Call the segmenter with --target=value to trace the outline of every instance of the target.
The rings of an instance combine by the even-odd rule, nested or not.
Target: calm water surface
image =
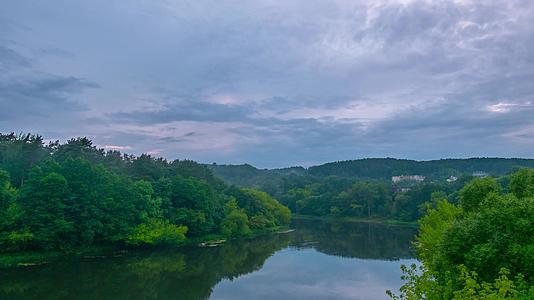
[[[252,239],[231,241],[219,247],[209,248],[196,247],[131,253],[121,257],[82,260],[54,263],[37,266],[0,270],[0,299],[313,299],[388,299],[385,294],[386,289],[396,290],[401,285],[399,265],[413,263],[410,243],[415,233],[414,228],[362,223],[346,223],[299,220],[293,223],[295,231],[291,233],[267,235]]]

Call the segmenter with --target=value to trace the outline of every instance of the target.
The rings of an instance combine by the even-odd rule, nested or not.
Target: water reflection
[[[385,287],[398,286],[398,261],[390,261],[410,257],[410,241],[415,232],[412,228],[356,223],[330,223],[318,221],[297,221],[294,225],[296,232],[272,235],[246,240],[232,241],[217,248],[186,248],[132,253],[123,257],[54,263],[40,266],[0,270],[0,299],[205,299],[211,297],[215,299],[249,299],[253,298],[274,299],[333,299],[350,298],[373,299],[372,295],[384,295]]]
[[[326,254],[345,257],[390,260],[396,260],[402,258],[408,258],[412,257],[412,249],[410,246],[411,241],[416,233],[416,229],[412,227],[391,226],[379,224],[356,222],[330,222],[307,220],[301,220],[294,223],[296,231],[291,244],[297,247],[312,247]]]

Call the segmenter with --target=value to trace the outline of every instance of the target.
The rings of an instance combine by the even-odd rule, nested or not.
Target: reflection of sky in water
[[[211,298],[216,299],[389,299],[384,292],[389,289],[396,290],[401,286],[401,277],[400,265],[416,263],[415,259],[408,259],[396,261],[368,260],[330,256],[311,249],[298,250],[287,248],[276,253],[266,261],[261,270],[240,277],[232,281],[225,279],[215,286]]]

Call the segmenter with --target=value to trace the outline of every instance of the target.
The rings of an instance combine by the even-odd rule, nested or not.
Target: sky
[[[147,153],[172,159],[192,159],[207,163],[233,164],[244,163],[269,168],[299,165],[308,166],[333,161],[371,157],[394,157],[420,160],[488,156],[533,158],[534,151],[534,0],[475,1],[435,1],[389,0],[359,1],[330,0],[180,1],[50,0],[46,1],[4,0],[0,12],[0,132],[29,132],[41,134],[46,140],[64,140],[79,136],[90,137],[98,147],[136,154]]]

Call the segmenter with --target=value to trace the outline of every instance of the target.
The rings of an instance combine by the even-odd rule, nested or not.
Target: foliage
[[[230,183],[245,187],[253,187],[266,192],[296,213],[302,215],[384,219],[414,222],[424,215],[427,209],[435,207],[438,199],[447,199],[453,203],[459,203],[459,191],[471,178],[471,173],[479,167],[485,170],[490,161],[500,167],[487,169],[499,174],[505,174],[517,164],[529,165],[530,160],[473,159],[469,160],[450,160],[423,162],[389,159],[367,159],[353,161],[332,163],[307,169],[296,167],[282,169],[264,170],[257,169],[249,165],[208,165],[214,172]],[[411,182],[391,183],[391,175],[418,174],[427,175],[425,182]],[[504,184],[510,176],[504,176],[498,181]],[[457,180],[446,181],[453,174]]]
[[[467,184],[461,191],[461,204],[457,206],[444,201],[439,201],[436,209],[431,209],[420,222],[420,230],[417,240],[417,250],[423,265],[421,272],[417,274],[414,267],[410,269],[404,268],[406,282],[399,297],[392,295],[396,299],[532,299],[534,295],[534,196],[532,188],[532,170],[521,170],[511,176],[509,194],[502,194],[496,182],[491,179],[476,179]]]
[[[510,181],[510,190],[516,197],[521,198],[534,195],[534,169],[522,169],[512,175]]]
[[[277,201],[266,193],[252,189],[243,189],[231,188],[229,192],[236,200],[238,205],[243,208],[247,215],[252,217],[249,219],[251,220],[250,225],[252,229],[261,229],[273,226],[281,226],[289,223],[291,216],[291,214],[288,208],[282,205]]]
[[[142,244],[147,245],[175,245],[180,243],[185,240],[185,235],[187,231],[187,226],[179,226],[171,224],[164,220],[158,219],[153,219],[145,223],[139,224],[127,238],[127,243],[133,245],[137,246]]]
[[[452,280],[448,280],[443,284],[439,284],[427,269],[422,266],[417,270],[417,265],[413,264],[409,267],[402,265],[401,267],[403,274],[401,278],[408,282],[400,288],[400,293],[398,296],[388,289],[387,293],[393,300],[413,300],[428,299],[443,300],[447,299],[458,300],[528,300],[534,298],[534,287],[529,285],[520,273],[514,278],[510,278],[510,271],[505,268],[501,268],[496,279],[491,282],[485,282],[480,280],[478,275],[475,271],[470,271],[463,265],[459,265],[457,269],[459,274],[455,285]]]
[[[445,200],[438,201],[436,209],[430,209],[425,217],[419,221],[419,234],[417,238],[417,242],[420,259],[428,265],[434,265],[440,262],[436,254],[440,245],[441,245],[444,233],[452,226],[457,217],[461,213],[461,209]]]
[[[258,169],[249,165],[218,165],[214,164],[208,166],[218,176],[230,183],[245,187],[260,187],[271,194],[276,195],[277,188],[264,188],[273,185],[280,187],[287,185],[284,181],[288,179],[293,182],[304,182],[318,178],[322,179],[332,176],[348,179],[373,180],[390,180],[392,176],[415,174],[426,176],[429,181],[444,180],[452,176],[460,178],[478,171],[484,171],[493,176],[504,176],[522,167],[534,168],[534,159],[481,158],[459,159],[445,159],[426,161],[417,161],[404,159],[384,158],[369,158],[363,159],[333,162],[311,167],[307,169],[300,167],[294,167],[279,169]]]
[[[467,184],[461,189],[460,194],[461,204],[464,210],[469,211],[477,209],[479,205],[489,194],[494,193],[499,193],[501,189],[499,184],[492,178],[487,177],[485,178],[477,178],[473,180]]]
[[[236,199],[232,199],[227,202],[225,209],[225,216],[221,223],[221,233],[226,236],[230,236],[245,235],[250,233],[249,222],[248,216],[243,209],[239,208]]]
[[[205,166],[189,160],[176,160],[172,162],[145,154],[138,157],[114,151],[107,151],[97,148],[88,138],[73,138],[62,144],[55,142],[44,145],[42,137],[34,135],[0,134],[0,167],[6,168],[0,172],[0,252],[35,251],[68,251],[100,245],[142,245],[175,244],[187,238],[221,234],[232,236],[247,235],[251,229],[262,229],[267,227],[287,225],[290,218],[289,210],[268,195],[254,190],[229,187]]]

